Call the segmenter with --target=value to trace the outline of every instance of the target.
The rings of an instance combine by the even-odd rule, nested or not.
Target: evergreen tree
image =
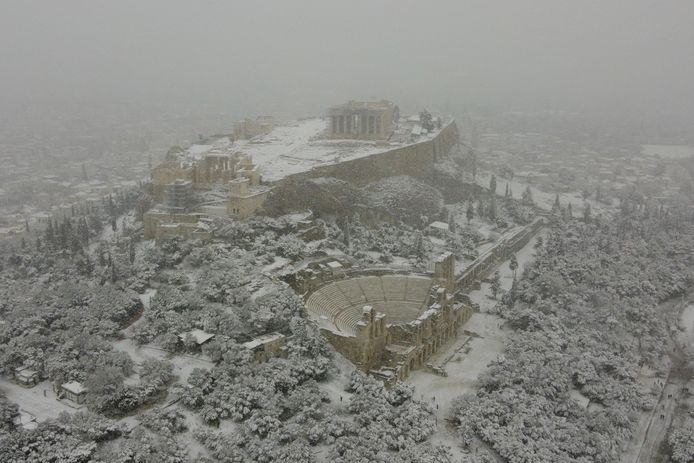
[[[509,268],[513,273],[514,279],[515,279],[517,268],[518,270],[518,265],[519,265],[515,254],[512,254],[510,258]]]
[[[85,217],[83,215],[78,222],[78,233],[80,240],[83,245],[87,245],[89,241],[89,228]]]
[[[36,240],[36,249],[37,251],[41,251],[42,245],[41,241],[39,237],[37,237]]]
[[[55,241],[55,234],[54,232],[52,220],[49,219],[47,228],[46,229],[46,241],[49,246],[53,246],[55,244],[54,239]]]
[[[509,184],[507,181],[505,188],[505,190],[504,197],[506,198],[510,197],[510,193]]]
[[[135,260],[136,253],[135,252],[135,244],[133,239],[130,240],[129,249],[129,259],[131,264],[133,264]]]
[[[521,199],[524,205],[533,205],[533,201],[532,192],[530,186],[527,186],[522,195]]]
[[[501,289],[501,285],[500,274],[498,270],[497,269],[493,275],[490,288],[492,293],[493,298],[496,299]]]
[[[552,213],[556,213],[560,211],[561,207],[559,199],[559,195],[558,194],[555,196],[555,200],[554,203],[552,207]]]
[[[496,180],[495,175],[492,174],[490,181],[489,189],[491,194],[494,195],[496,194],[497,184]]]
[[[108,199],[109,216],[115,219],[116,212],[115,207],[114,201],[113,200],[112,195],[109,194]]]
[[[68,234],[67,227],[65,221],[59,226],[59,234],[58,238],[59,242],[59,247],[62,249],[66,249],[68,245]]]
[[[30,230],[29,221],[27,218],[25,221],[25,229],[26,233],[30,233]]]
[[[116,218],[114,217],[112,217],[111,224],[112,231],[115,232],[117,231],[117,227]]]
[[[512,285],[509,294],[509,298],[512,306],[514,304],[517,296],[517,280],[514,272]]]
[[[117,267],[113,264],[111,264],[111,280],[114,284],[118,279],[118,274],[116,268]]]
[[[95,216],[90,216],[89,219],[88,226],[93,230],[96,235],[100,234],[103,230],[103,224],[101,220],[97,217]]]
[[[589,203],[586,203],[584,210],[583,217],[584,223],[588,224],[591,220],[591,207]]]
[[[483,203],[481,199],[480,199],[478,203],[477,215],[481,218],[485,216],[484,211],[485,213],[485,208]]]
[[[85,260],[85,270],[87,275],[91,276],[93,272],[94,267],[90,259],[88,254],[85,254],[84,258]]]
[[[26,241],[24,237],[22,236],[21,240],[21,244],[20,245],[22,250],[25,250],[26,248]]]
[[[418,231],[415,238],[415,252],[416,256],[420,259],[424,258],[425,251],[424,246],[422,234]]]
[[[495,220],[497,216],[497,210],[496,199],[495,195],[491,195],[490,203],[488,209],[488,216],[491,220]]]
[[[451,213],[450,212],[448,219],[449,230],[451,233],[455,233],[456,229],[456,225],[454,217],[455,216]]]
[[[468,225],[474,216],[474,209],[472,201],[468,201],[468,204],[466,213],[466,217]]]
[[[349,220],[344,220],[344,222],[342,226],[343,236],[343,242],[345,246],[349,249],[351,245],[350,225]]]
[[[572,205],[570,202],[567,207],[567,216],[568,220],[572,220],[573,218]]]
[[[73,254],[76,254],[82,250],[78,237],[73,235],[71,238],[71,250]]]

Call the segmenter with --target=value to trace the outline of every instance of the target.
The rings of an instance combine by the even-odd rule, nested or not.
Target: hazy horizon
[[[57,2],[5,1],[0,24],[0,56],[4,71],[0,76],[0,101],[6,115],[55,107],[68,114],[81,114],[83,107],[113,107],[113,111],[160,115],[189,111],[197,113],[264,114],[293,117],[321,113],[325,107],[352,98],[388,98],[411,110],[427,107],[451,113],[471,108],[555,109],[599,114],[664,115],[689,121],[694,111],[694,52],[694,3],[688,1],[648,2],[539,0],[532,2],[495,1],[395,2],[325,2],[306,0],[287,2],[224,2],[136,1],[103,2],[68,0]]]

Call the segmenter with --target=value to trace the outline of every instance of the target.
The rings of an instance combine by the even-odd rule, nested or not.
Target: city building
[[[15,369],[14,374],[15,380],[21,385],[27,387],[32,387],[36,385],[40,380],[39,374],[37,371],[30,368],[26,366],[23,366]]]
[[[58,397],[67,399],[77,404],[81,404],[85,402],[87,390],[80,382],[74,381],[63,383],[59,388]]]

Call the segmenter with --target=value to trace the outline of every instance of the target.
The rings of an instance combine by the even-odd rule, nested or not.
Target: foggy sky
[[[385,97],[409,109],[430,108],[452,111],[464,105],[618,111],[691,112],[694,99],[694,3],[690,0],[508,0],[392,1],[368,0],[197,1],[159,0],[44,0],[0,0],[0,104],[7,109],[58,103],[68,108],[81,102],[106,105],[125,102],[154,110],[173,111],[190,106],[228,109],[231,113],[299,115],[321,113],[326,106],[351,98]]]

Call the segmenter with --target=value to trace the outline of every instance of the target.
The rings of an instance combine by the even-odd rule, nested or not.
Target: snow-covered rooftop
[[[285,336],[280,333],[269,333],[271,334],[264,335],[256,338],[241,345],[247,349],[252,350],[260,346],[277,341],[282,340]]]
[[[438,221],[433,221],[428,227],[433,228],[444,231],[449,231],[449,224],[444,222]]]
[[[62,389],[63,389],[77,395],[86,392],[86,388],[79,382],[75,381],[73,381],[62,384]]]
[[[189,335],[193,337],[198,345],[200,345],[213,338],[215,335],[204,331],[199,329],[194,329],[188,332],[180,334],[179,337],[182,341],[185,340],[186,336]]]

